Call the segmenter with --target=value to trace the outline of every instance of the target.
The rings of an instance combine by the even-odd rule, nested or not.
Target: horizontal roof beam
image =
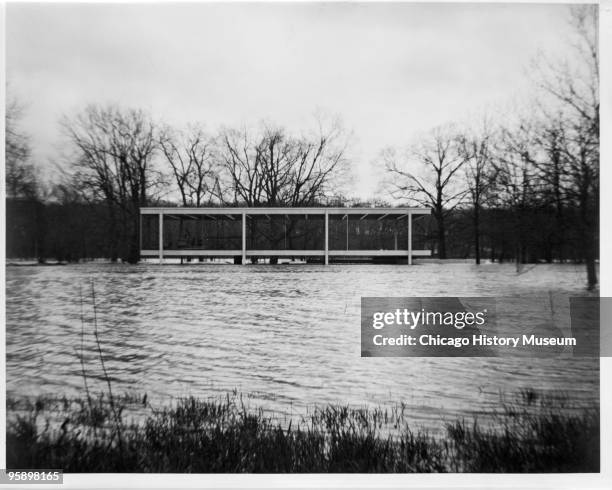
[[[355,215],[390,214],[395,215],[418,214],[431,214],[430,208],[409,208],[405,207],[391,208],[336,208],[314,207],[310,208],[300,207],[250,207],[240,207],[232,208],[228,207],[210,208],[166,207],[144,207],[139,209],[141,214],[157,214],[161,213],[177,215],[180,214],[203,215],[231,215],[236,216],[245,213],[248,215],[262,215],[271,214],[278,215],[289,214],[293,215],[297,214],[306,215],[343,215],[348,214]]]

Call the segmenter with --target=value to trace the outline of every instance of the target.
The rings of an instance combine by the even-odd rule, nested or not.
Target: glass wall
[[[349,214],[345,215],[329,215],[329,250],[394,250],[407,251],[408,236],[407,223],[407,216],[372,214],[362,215]]]
[[[325,244],[325,222],[324,215],[247,215],[247,250],[324,250]]]
[[[202,215],[164,214],[163,234],[164,238],[164,250],[226,250],[230,251],[242,250],[242,215]]]
[[[432,232],[431,227],[432,221],[430,215],[417,215],[412,217],[412,245],[414,250],[426,250],[430,248],[432,239]],[[434,239],[434,243],[438,242]]]
[[[159,215],[155,214],[143,214],[141,217],[141,250],[158,250],[159,246]]]
[[[377,250],[394,251],[406,251],[408,238],[408,219],[407,215],[365,214],[329,214],[329,251],[372,251]],[[325,250],[325,216],[321,214],[253,214],[246,217],[246,250]],[[242,214],[212,214],[208,215],[173,214],[167,211],[164,215],[163,244],[165,250],[217,250],[242,251]],[[159,245],[159,214],[142,214],[141,219],[141,250],[157,250]],[[428,221],[419,216],[413,216],[413,249],[426,248],[427,231],[424,226]]]

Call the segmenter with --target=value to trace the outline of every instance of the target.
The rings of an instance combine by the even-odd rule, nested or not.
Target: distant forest
[[[338,119],[318,118],[315,131],[294,134],[282,127],[264,123],[253,129],[222,128],[212,134],[196,123],[180,129],[153,120],[144,110],[92,105],[60,121],[65,139],[61,179],[45,183],[40,177],[40,163],[32,160],[30,138],[20,125],[23,106],[9,97],[6,110],[6,210],[7,258],[71,261],[101,258],[136,263],[139,259],[139,208],[145,206],[313,206],[404,205],[429,207],[433,212],[421,222],[424,244],[439,258],[469,258],[522,263],[564,261],[586,263],[588,288],[595,287],[599,242],[599,92],[597,7],[580,5],[571,11],[575,37],[567,51],[571,61],[542,59],[533,68],[534,100],[525,102],[529,110],[485,115],[470,123],[449,123],[422,134],[402,148],[384,148],[373,163],[383,177],[378,201],[366,202],[346,197],[352,169],[349,153],[351,138]]]

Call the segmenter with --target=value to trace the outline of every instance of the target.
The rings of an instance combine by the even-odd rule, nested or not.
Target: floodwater
[[[598,403],[599,368],[597,359],[471,358],[360,358],[360,301],[362,296],[506,296],[548,299],[552,293],[584,294],[585,270],[579,265],[528,265],[520,274],[509,264],[426,263],[413,266],[381,265],[231,265],[209,264],[172,265],[143,264],[135,266],[93,263],[76,265],[6,267],[6,318],[7,394],[12,397],[47,395],[84,395],[81,352],[90,389],[105,390],[94,331],[93,284],[99,341],[114,392],[148,393],[148,398],[162,404],[173,397],[191,395],[207,398],[236,390],[245,394],[252,405],[289,416],[302,414],[318,403],[384,406],[405,402],[416,425],[432,429],[455,417],[499,408],[500,393],[509,393],[525,387],[565,392],[574,402],[591,407]]]

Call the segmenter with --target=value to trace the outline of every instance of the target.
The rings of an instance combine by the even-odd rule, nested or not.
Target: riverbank
[[[390,409],[360,408],[332,405],[317,407],[299,422],[283,423],[265,414],[263,410],[246,406],[237,394],[210,400],[186,398],[162,409],[150,407],[145,396],[114,397],[103,395],[90,399],[12,399],[8,401],[7,468],[60,468],[67,472],[237,473],[242,472],[282,473],[373,472],[599,472],[599,412],[597,408],[572,410],[562,398],[541,394],[531,390],[522,390],[508,403],[500,403],[499,410],[474,418],[459,418],[445,424],[443,436],[435,437],[422,430],[413,430],[409,423],[410,413],[403,404]],[[140,417],[130,419],[127,413],[140,411]]]

